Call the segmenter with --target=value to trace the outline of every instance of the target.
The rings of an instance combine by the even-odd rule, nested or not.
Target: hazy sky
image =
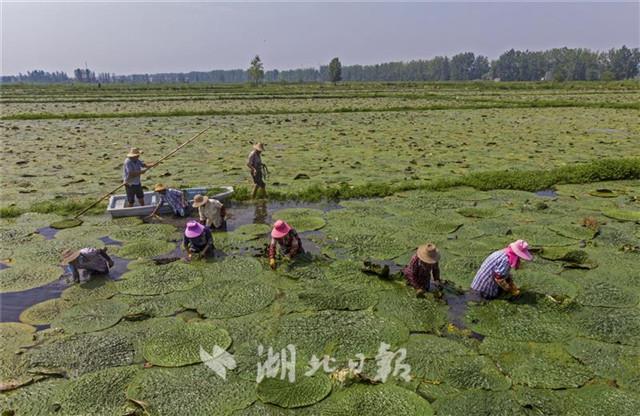
[[[581,47],[603,50],[623,45],[637,48],[640,43],[640,7],[638,2],[523,3],[517,2],[483,3],[220,3],[203,2],[176,3],[124,2],[9,3],[2,0],[2,74],[14,74],[34,69],[71,71],[86,64],[96,72],[143,73],[240,68],[246,68],[253,55],[259,54],[268,70],[325,65],[333,56],[338,56],[344,65],[373,63],[424,58],[467,51],[483,54],[493,58],[509,48],[536,50],[562,46]]]

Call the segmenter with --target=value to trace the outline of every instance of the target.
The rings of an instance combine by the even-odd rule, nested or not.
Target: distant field
[[[246,86],[93,86],[1,87],[3,151],[0,161],[2,165],[3,206],[15,203],[22,207],[43,199],[96,196],[119,182],[121,163],[129,146],[143,147],[146,161],[153,161],[210,123],[216,127],[194,144],[145,177],[147,187],[160,180],[174,186],[209,184],[250,185],[244,164],[252,142],[260,140],[268,144],[264,159],[270,169],[270,188],[294,196],[311,187],[403,183],[423,183],[480,171],[511,169],[545,169],[603,158],[640,156],[638,112],[640,89],[637,83],[598,83],[568,84],[551,90],[548,84],[471,83],[467,84],[367,84],[288,86],[272,85],[255,88]],[[307,174],[310,179],[294,180],[298,174]]]

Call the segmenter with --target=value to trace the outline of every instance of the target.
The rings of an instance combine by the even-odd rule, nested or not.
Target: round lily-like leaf
[[[79,303],[92,302],[98,300],[111,298],[118,293],[116,286],[115,281],[108,277],[100,276],[92,276],[90,280],[79,284],[75,284],[64,290],[61,295],[62,299],[74,305]]]
[[[299,233],[308,231],[312,231],[320,229],[324,227],[326,223],[322,216],[323,216],[323,212],[319,210],[306,208],[287,208],[289,209],[284,209],[274,212],[272,216],[274,220],[283,220],[293,227]]]
[[[129,404],[126,395],[127,387],[137,373],[141,371],[138,367],[124,367],[110,368],[86,374],[59,387],[53,400],[60,406],[56,414],[72,416],[83,414],[104,415],[125,414],[129,411],[134,411],[135,407]]]
[[[74,378],[83,374],[111,367],[127,366],[134,361],[134,345],[125,335],[111,333],[99,332],[95,333],[66,336],[38,346],[28,351],[29,365],[33,372],[57,373]]]
[[[491,391],[476,389],[472,389],[463,391],[457,394],[445,396],[437,400],[433,403],[433,407],[439,416],[457,416],[461,415],[470,416],[500,415],[519,416],[527,416],[525,409],[520,405],[511,391]]]
[[[125,243],[126,244],[116,250],[117,255],[121,257],[133,259],[159,256],[171,251],[175,248],[175,244],[170,242],[158,240],[133,240],[133,241]]]
[[[117,230],[111,237],[116,240],[119,241],[151,240],[164,241],[174,240],[179,238],[179,233],[173,225],[167,224],[143,224],[132,227],[124,227]]]
[[[231,373],[224,379],[203,365],[196,365],[179,368],[153,368],[140,372],[127,389],[127,397],[144,408],[145,412],[151,416],[159,416],[175,414],[190,415],[224,416],[230,414],[236,410],[244,409],[256,400],[255,389],[255,380],[251,381],[244,380]]]
[[[58,279],[62,274],[62,268],[45,264],[33,263],[29,265],[25,264],[17,264],[0,271],[0,293],[25,290],[45,285]]]
[[[82,220],[72,218],[68,219],[64,219],[59,221],[52,222],[50,226],[55,229],[66,229],[80,226],[82,224]]]
[[[553,231],[559,235],[577,240],[589,240],[593,239],[596,233],[594,230],[583,226],[568,224],[555,224],[548,227]]]
[[[253,240],[265,235],[270,232],[271,228],[268,224],[257,224],[246,224],[242,225],[234,230],[233,233],[248,240]]]
[[[210,322],[198,322],[182,323],[170,327],[146,340],[143,345],[143,354],[145,359],[152,364],[165,367],[177,367],[201,362],[200,351],[201,347],[207,350],[217,346],[226,350],[231,344],[231,339],[227,331]]]
[[[69,382],[59,378],[49,378],[49,379],[30,384],[13,391],[0,395],[0,409],[7,415],[12,415],[19,416],[23,415],[36,416],[50,416],[54,414],[58,404],[55,397],[59,389]]]
[[[611,343],[617,343],[640,346],[640,309],[634,308],[627,308],[623,310],[616,308],[590,307],[584,307],[576,312],[575,317],[576,323],[580,334],[585,337]]]
[[[207,284],[194,288],[189,294],[184,296],[183,305],[190,309],[196,309],[205,316],[209,318],[227,318],[247,315],[265,308],[272,303],[277,294],[277,290],[272,286],[256,279],[256,282],[239,281],[241,282],[231,281],[207,282]]]
[[[201,269],[194,265],[188,264],[181,262],[175,262],[164,265],[135,268],[123,275],[121,280],[116,283],[117,288],[120,293],[134,295],[154,295],[168,293],[175,291],[183,291],[191,289],[202,283],[203,273]]]
[[[22,312],[19,317],[20,321],[32,325],[44,325],[49,323],[66,310],[73,306],[73,304],[64,300],[59,298],[55,298],[33,305]]]
[[[423,298],[416,298],[415,291],[405,288],[398,290],[389,290],[381,293],[376,308],[378,315],[394,319],[402,323],[409,328],[410,331],[424,331],[433,332],[445,324],[446,316],[446,307],[436,301],[430,296]]]
[[[321,408],[320,415],[325,416],[379,415],[415,415],[428,416],[434,414],[432,407],[427,401],[408,389],[391,384],[383,384],[371,386],[356,384],[332,395]]]
[[[582,289],[580,294],[576,299],[577,302],[583,305],[593,306],[612,307],[626,308],[638,305],[640,297],[636,291],[623,288],[609,281],[602,281],[594,279],[581,282]]]
[[[485,208],[465,207],[467,208],[461,208],[456,211],[463,216],[473,218],[494,218],[498,217],[502,215],[497,209]]]
[[[82,303],[64,311],[55,319],[51,323],[52,327],[62,328],[67,333],[81,333],[97,331],[113,326],[124,316],[127,310],[127,305],[113,300],[97,300],[93,302]]]
[[[0,323],[0,391],[10,390],[16,388],[33,380],[33,376],[28,373],[28,364],[23,354],[17,354],[17,350],[21,347],[29,345],[33,343],[33,335],[36,329],[29,325],[18,323]]]
[[[602,212],[607,217],[621,221],[637,222],[640,221],[640,210],[633,210],[613,209],[609,209]]]
[[[294,408],[306,406],[319,402],[330,394],[332,387],[331,382],[325,374],[317,371],[313,376],[307,376],[303,374],[298,374],[295,382],[291,382],[287,379],[283,380],[279,378],[264,378],[257,386],[257,394],[259,399],[266,403],[272,403],[285,408]]]

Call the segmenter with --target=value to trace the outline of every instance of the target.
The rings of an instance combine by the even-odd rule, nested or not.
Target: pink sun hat
[[[527,242],[523,240],[518,240],[508,245],[510,249],[519,257],[524,260],[529,261],[533,259],[533,257],[528,248],[529,246]]]
[[[198,222],[194,221],[189,221],[186,226],[185,232],[185,236],[188,238],[194,238],[200,236],[204,231],[204,226]]]
[[[272,230],[271,235],[274,238],[278,239],[283,237],[289,233],[291,231],[292,227],[282,220],[277,220],[279,221],[276,221]]]

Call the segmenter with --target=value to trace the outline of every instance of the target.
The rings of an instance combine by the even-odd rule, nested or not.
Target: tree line
[[[248,69],[218,70],[198,72],[119,75],[106,73],[96,74],[88,69],[75,69],[73,79],[63,72],[47,72],[38,70],[12,76],[2,76],[1,83],[23,82],[44,83],[75,82],[96,83],[180,83],[203,82],[209,83],[280,82],[368,81],[458,81],[481,80],[522,81],[539,81],[543,80],[562,81],[621,80],[638,77],[640,67],[640,49],[623,46],[603,52],[580,48],[558,48],[542,51],[522,51],[512,49],[503,53],[495,60],[491,61],[485,56],[467,52],[457,54],[451,57],[439,56],[429,59],[404,62],[393,62],[371,65],[358,65],[342,66],[338,58],[334,58],[329,64],[314,68],[283,70],[276,69],[265,71],[258,55],[254,57]]]

